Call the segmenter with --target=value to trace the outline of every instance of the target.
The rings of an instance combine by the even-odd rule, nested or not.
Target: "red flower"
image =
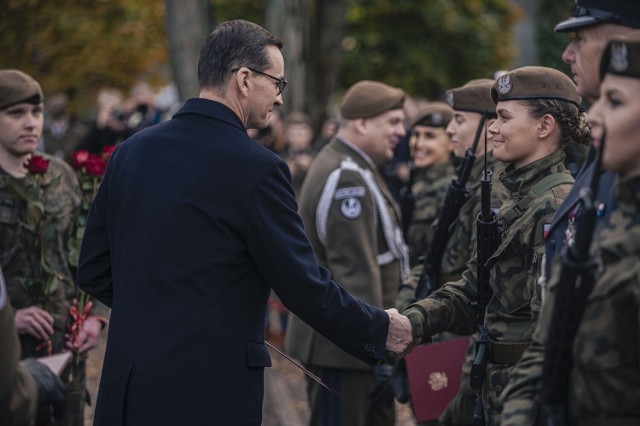
[[[102,156],[95,154],[90,154],[84,165],[87,175],[92,176],[103,176],[106,169],[107,162],[104,160]]]
[[[104,161],[108,161],[111,157],[116,148],[115,144],[110,146],[104,146],[102,150],[103,152],[103,158],[106,160]]]
[[[79,150],[81,151],[76,151],[71,154],[71,164],[74,168],[79,169],[84,166],[90,155],[88,151],[86,150]]]
[[[38,174],[42,175],[46,173],[50,161],[41,156],[33,155],[27,162],[26,166],[29,172],[33,174]]]

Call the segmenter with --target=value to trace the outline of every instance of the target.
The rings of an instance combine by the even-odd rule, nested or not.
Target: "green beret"
[[[470,112],[485,113],[489,116],[495,117],[495,106],[491,98],[490,92],[494,81],[490,79],[476,79],[468,82],[464,85],[460,87],[448,90],[446,93],[446,98],[448,103],[454,110]]]
[[[367,118],[375,116],[392,109],[399,109],[403,108],[405,93],[402,89],[392,87],[383,83],[374,81],[364,80],[353,84],[347,91],[342,100],[340,107],[340,113],[342,117],[348,119]]]
[[[608,42],[603,52],[600,63],[600,79],[602,80],[606,73],[640,79],[640,32],[635,32],[627,36],[614,38]]]
[[[453,116],[453,110],[449,105],[442,102],[430,102],[419,110],[411,123],[411,127],[418,125],[446,128]]]
[[[40,104],[43,100],[43,96],[41,88],[38,82],[22,71],[11,69],[0,70],[0,110],[4,109],[22,102],[34,104]]]
[[[532,66],[526,66],[506,73],[500,77],[495,81],[491,90],[491,98],[496,105],[499,101],[520,100],[545,99],[560,100],[570,102],[580,107],[581,97],[577,94],[576,87],[572,80],[562,72],[552,68]]]

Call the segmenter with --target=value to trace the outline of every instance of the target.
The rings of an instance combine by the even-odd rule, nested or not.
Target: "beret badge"
[[[620,73],[625,72],[628,68],[629,64],[627,54],[627,47],[625,43],[621,42],[614,42],[611,46],[611,50],[610,65],[613,70]]]
[[[507,94],[512,90],[511,77],[509,74],[504,74],[506,75],[501,76],[498,81],[498,92],[503,95]]]

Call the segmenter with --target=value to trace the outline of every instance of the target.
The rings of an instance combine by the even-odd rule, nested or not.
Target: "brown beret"
[[[356,83],[349,88],[343,98],[340,107],[340,113],[342,117],[348,119],[367,118],[375,116],[392,109],[399,109],[403,108],[405,93],[402,89],[397,88],[375,81],[364,80]]]
[[[491,98],[491,88],[494,82],[492,79],[476,79],[468,82],[464,85],[460,87],[448,90],[446,96],[447,101],[454,110],[481,113],[485,113],[489,116],[495,117],[495,105]]]
[[[517,100],[544,99],[560,100],[570,102],[580,107],[581,97],[577,94],[576,87],[572,80],[562,72],[552,68],[532,66],[526,66],[506,73],[500,77],[495,81],[491,90],[491,96],[494,103],[502,101]]]
[[[420,109],[411,122],[411,127],[418,125],[433,127],[440,127],[445,128],[451,120],[453,116],[453,110],[449,105],[442,102],[430,102]]]
[[[13,69],[4,69],[0,71],[0,110],[7,108],[16,104],[24,102],[34,104],[40,104],[43,100],[43,96],[41,88],[38,82],[24,72]]]
[[[602,80],[606,73],[640,79],[640,32],[636,31],[622,37],[616,37],[609,41],[603,52],[600,63],[600,79]]]

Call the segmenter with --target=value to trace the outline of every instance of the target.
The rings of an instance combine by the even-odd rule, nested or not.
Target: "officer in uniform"
[[[71,302],[76,292],[73,276],[69,267],[67,241],[72,232],[81,201],[80,190],[76,175],[68,164],[47,154],[42,154],[46,168],[41,176],[29,172],[24,163],[31,160],[43,128],[43,95],[39,84],[32,77],[18,70],[0,70],[0,236],[0,263],[5,275],[7,290],[15,310],[15,321],[22,348],[21,359],[58,353],[67,348],[66,335]],[[68,383],[66,418],[62,424],[82,424],[85,395],[84,361],[77,365],[71,363],[67,369],[78,368],[73,373],[73,383]],[[83,352],[95,346],[102,322],[90,316],[80,331]],[[43,211],[40,215],[34,215],[35,201],[42,203]],[[62,374],[68,378],[70,370]]]
[[[449,105],[441,102],[431,102],[420,109],[412,121],[409,148],[412,160],[410,173],[411,191],[414,206],[407,233],[407,239],[412,267],[418,262],[418,258],[424,255],[433,236],[432,225],[437,218],[448,187],[451,180],[455,178],[455,171],[451,156],[452,150],[451,141],[445,130],[451,120],[453,112]]]
[[[633,0],[576,0],[575,12],[572,17],[556,25],[555,31],[563,33],[575,33],[575,38],[566,48],[562,56],[563,61],[571,66],[578,93],[590,103],[595,102],[599,96],[598,62],[604,46],[610,38],[626,34],[640,27],[640,3]],[[553,258],[560,253],[564,246],[573,242],[576,230],[575,223],[580,211],[578,204],[581,189],[589,184],[589,178],[592,174],[595,154],[592,150],[584,165],[577,175],[574,187],[550,224],[545,245],[545,275],[541,282],[543,286],[550,274]],[[599,217],[605,219],[615,207],[615,198],[610,188],[615,187],[616,173],[603,170],[598,198],[602,206]]]
[[[573,179],[564,165],[564,151],[560,148],[571,140],[584,139],[588,133],[584,116],[579,109],[580,99],[571,80],[559,71],[542,67],[524,67],[507,73],[499,78],[491,87],[491,95],[496,107],[498,118],[489,129],[494,138],[494,157],[509,164],[498,178],[511,195],[502,205],[498,213],[501,225],[501,243],[484,266],[489,270],[492,295],[486,306],[484,325],[489,335],[489,354],[482,392],[482,398],[487,424],[498,424],[501,407],[498,396],[507,382],[510,369],[529,345],[540,304],[537,292],[537,278],[543,253],[544,229],[573,184]],[[405,312],[414,326],[414,336],[429,336],[445,330],[470,335],[476,331],[476,313],[472,303],[476,301],[477,257],[472,257],[460,281],[448,283],[430,296],[410,306]]]
[[[385,161],[392,158],[394,148],[405,133],[403,104],[406,95],[402,90],[379,82],[364,80],[353,85],[346,93],[340,105],[341,123],[338,133],[323,149],[314,160],[301,191],[299,211],[320,265],[327,267],[335,280],[341,283],[348,291],[367,303],[386,308],[393,307],[400,282],[408,270],[408,251],[402,236],[399,208],[378,169]],[[369,366],[341,350],[295,316],[291,315],[286,338],[286,347],[289,353],[299,359],[315,373],[341,393],[340,397],[331,394],[313,382],[309,382],[308,390],[311,409],[311,425],[336,425],[349,426],[394,425],[395,418],[393,393],[390,386],[390,366]]]
[[[614,38],[606,47],[601,62],[602,77],[601,96],[589,111],[593,141],[597,144],[605,129],[607,134],[602,163],[606,169],[619,173],[620,177],[615,188],[606,188],[615,194],[617,207],[595,231],[590,250],[594,286],[585,296],[581,319],[576,332],[570,337],[569,350],[572,356],[564,410],[566,424],[619,426],[640,424],[640,327],[639,323],[640,301],[640,140],[640,125],[637,118],[640,105],[640,36]],[[537,418],[543,414],[538,403],[540,393],[548,391],[541,380],[544,365],[551,361],[546,353],[564,343],[550,340],[551,329],[567,325],[552,323],[553,306],[560,302],[560,288],[567,284],[559,281],[560,264],[555,263],[548,292],[532,344],[513,371],[511,380],[503,393],[504,407],[502,424],[523,426],[539,424]],[[548,371],[558,370],[558,366]]]
[[[41,411],[46,413],[50,410],[48,404],[52,404],[56,409],[55,413],[60,414],[59,410],[64,401],[64,385],[57,376],[43,364],[31,359],[19,362],[20,352],[20,346],[13,316],[13,311],[9,302],[3,275],[0,268],[0,341],[2,341],[2,350],[0,350],[0,418],[4,426],[22,426],[35,424],[39,405],[44,406]]]

